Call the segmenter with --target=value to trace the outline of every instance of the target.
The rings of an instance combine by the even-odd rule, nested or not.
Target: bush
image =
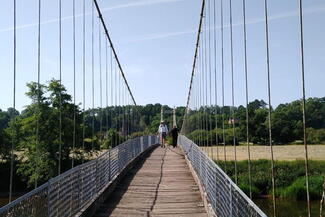
[[[295,181],[288,187],[284,189],[281,195],[281,196],[291,198],[298,200],[306,200],[306,188],[305,177],[300,177]],[[310,177],[309,178],[309,189],[310,199],[313,200],[317,200],[321,199],[324,179],[323,176],[312,176]]]
[[[286,197],[286,196],[283,192],[290,186],[299,179],[304,180],[305,174],[304,161],[276,161],[275,164],[275,185],[276,195]],[[268,160],[258,160],[254,161],[251,161],[251,174],[253,190],[253,197],[271,194],[272,189],[271,174],[271,162]],[[316,184],[313,177],[323,177],[325,173],[325,161],[309,161],[309,173],[311,177],[310,188],[311,193],[313,189],[318,189],[313,192],[318,191],[322,183],[318,180]],[[238,161],[237,164],[237,170],[238,184],[248,196],[249,188],[248,165],[248,161]],[[234,180],[235,176],[234,171],[234,161],[229,161],[226,163],[227,167],[227,172],[228,176]],[[224,162],[220,161],[219,160],[218,164],[220,168],[224,169]],[[313,193],[313,199],[315,194]],[[318,193],[316,193],[317,197]]]
[[[149,133],[145,131],[141,131],[139,132],[135,132],[131,134],[131,138],[133,139],[134,138],[141,137],[142,136],[150,134]]]
[[[243,183],[241,183],[238,185],[241,190],[247,195],[249,196],[249,192],[250,188],[249,184]],[[252,197],[255,198],[259,196],[260,194],[261,196],[261,194],[258,188],[252,185]]]
[[[196,130],[192,132],[188,135],[188,138],[195,142],[199,141],[203,144],[208,144],[208,146],[215,145],[220,144],[218,145],[223,145],[223,130],[218,128],[219,129],[214,129],[210,131],[204,130]],[[225,129],[225,139],[226,145],[233,145],[233,130],[231,129]],[[236,143],[238,146],[240,139],[237,138]],[[217,144],[217,140],[218,138],[218,142]]]
[[[319,144],[325,142],[325,129],[319,129],[307,128],[307,142],[310,144]]]

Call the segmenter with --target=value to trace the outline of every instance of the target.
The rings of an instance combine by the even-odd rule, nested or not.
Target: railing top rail
[[[156,144],[157,141],[155,136],[148,135],[150,136],[141,136],[149,139],[137,139],[137,138],[126,141],[119,145],[100,154],[97,158],[83,164],[77,166],[69,170],[58,176],[51,179],[47,182],[39,187],[29,192],[10,203],[0,208],[0,217],[8,216],[42,216],[46,215],[58,217],[63,215],[68,216],[72,216],[78,212],[84,205],[91,202],[94,197],[111,181],[115,179],[120,172],[133,160],[152,145]],[[85,169],[89,172],[77,174],[76,173]],[[65,200],[59,201],[58,199],[63,196],[64,195]],[[113,156],[108,157],[108,154],[114,152]],[[96,167],[94,170],[93,166],[96,162]],[[89,183],[94,183],[94,185],[89,185]],[[65,213],[67,209],[70,213]],[[78,194],[78,197],[74,196]]]
[[[197,162],[202,160],[202,155],[205,162],[202,164],[206,165],[205,168],[210,167],[211,169],[211,164],[215,170],[214,173],[217,175],[221,176],[223,180],[226,180],[228,186],[229,184],[235,192],[242,197],[243,201],[242,202],[252,208],[257,215],[257,216],[266,217],[267,215],[248,197],[231,179],[201,148],[196,144],[185,136],[181,134],[180,139],[180,143],[187,157],[194,168],[195,170],[195,165]],[[196,171],[205,191],[207,190],[208,186],[206,186],[205,180],[202,180],[199,173],[203,173],[204,174],[203,172]],[[216,200],[217,194],[212,194],[213,200]],[[193,157],[189,155],[191,155],[191,151],[195,151],[196,155],[195,154]],[[222,213],[224,214],[220,216],[226,216],[226,214]],[[218,201],[221,202],[222,204],[222,201]],[[185,142],[182,141],[185,140]],[[198,155],[196,154],[199,153]]]
[[[195,145],[205,156],[208,160],[208,161],[214,165],[215,165],[216,169],[227,179],[230,183],[238,192],[250,205],[251,206],[255,209],[258,213],[263,214],[266,216],[262,210],[244,193],[239,187],[239,186],[235,184],[235,183],[214,161],[208,156],[206,152],[202,151],[197,144],[193,143],[192,145]]]

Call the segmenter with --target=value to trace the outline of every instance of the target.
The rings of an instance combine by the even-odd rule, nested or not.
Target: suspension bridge
[[[172,116],[173,127],[182,122],[177,148],[159,148],[160,139],[156,134],[131,136],[137,132],[136,123],[141,115],[110,35],[106,20],[101,11],[101,0],[71,0],[72,31],[70,31],[72,42],[72,67],[73,87],[72,100],[68,97],[62,82],[63,49],[62,34],[67,34],[62,27],[62,11],[67,1],[58,0],[58,50],[58,78],[51,81],[48,87],[41,83],[43,60],[42,55],[47,46],[43,41],[44,1],[37,0],[37,44],[34,45],[37,51],[37,81],[29,84],[30,91],[27,95],[32,99],[32,105],[25,114],[32,119],[27,124],[32,127],[30,131],[22,129],[21,120],[15,116],[11,117],[10,149],[9,154],[9,203],[0,208],[0,217],[91,216],[97,217],[116,216],[189,216],[197,217],[210,216],[267,216],[252,200],[252,176],[254,176],[251,163],[251,134],[253,130],[249,125],[250,118],[248,109],[250,84],[248,62],[254,63],[254,59],[249,59],[247,53],[246,0],[241,0],[243,34],[242,35],[244,67],[243,72],[245,84],[243,90],[235,90],[233,19],[233,0],[202,0],[193,62],[188,97],[182,120],[176,120],[176,109],[168,113],[161,110],[161,121],[166,114]],[[309,179],[309,164],[306,117],[305,74],[304,33],[304,13],[303,0],[298,0],[299,46],[301,78],[301,123],[304,153],[304,164],[306,199],[306,216],[323,216],[324,192],[317,213],[312,213],[310,202]],[[275,160],[273,152],[272,125],[272,104],[269,19],[268,0],[262,0],[263,6],[265,47],[266,83],[268,93],[267,112],[267,134],[270,153],[272,216],[282,216],[277,212]],[[247,172],[249,179],[248,192],[244,192],[238,185],[236,150],[237,142],[235,107],[235,91],[244,92],[246,105],[245,116],[245,145],[247,149]],[[31,165],[28,169],[33,190],[14,200],[14,184],[17,171],[18,151],[27,155],[21,157],[23,164]],[[13,22],[13,72],[13,103],[12,108],[16,109],[17,79],[21,76],[17,71],[18,46],[17,41],[17,5],[20,1],[12,0],[13,8],[12,16]],[[225,83],[226,63],[230,70],[231,92],[230,118],[226,121],[225,100]],[[227,173],[226,145],[234,148],[234,175],[232,180]],[[191,140],[188,135],[195,130],[212,130],[219,127],[223,130],[209,137],[200,132],[196,139]],[[21,137],[25,133],[33,134],[22,142],[33,144],[20,151]],[[225,130],[227,121],[232,133],[230,142],[226,140]],[[44,162],[51,161],[55,170],[51,173],[44,168]],[[223,156],[216,150],[207,148],[215,143],[219,148],[223,147]],[[76,91],[82,95],[81,110],[76,101]],[[76,14],[76,5],[82,5],[82,14]],[[47,116],[48,109],[53,109],[55,118]],[[99,98],[100,106],[95,108],[95,97]],[[225,35],[229,36],[229,47],[225,45]],[[82,17],[82,22],[77,25],[76,16]],[[220,100],[217,92],[220,85],[222,91]],[[48,138],[56,142],[48,144],[44,141]],[[230,61],[225,60],[225,52],[230,55]],[[89,101],[92,106],[88,110],[85,106]],[[225,33],[226,24],[230,31],[229,35]],[[51,95],[46,102],[46,90]],[[77,81],[81,76],[82,84],[78,86]],[[95,83],[95,73],[100,79]],[[95,88],[99,89],[99,95],[95,94]],[[222,119],[218,119],[216,115],[221,115]]]

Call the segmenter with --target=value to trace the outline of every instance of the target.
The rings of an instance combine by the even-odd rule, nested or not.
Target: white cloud
[[[132,3],[127,3],[109,7],[103,8],[101,9],[102,13],[113,10],[121,9],[125,8],[136,7],[147,6],[159,4],[170,3],[181,2],[185,0],[142,0],[144,1],[140,1]],[[17,30],[22,29],[28,28],[30,27],[34,27],[38,26],[38,23],[32,23],[28,24],[25,24],[17,26]],[[53,19],[52,19],[41,22],[41,25],[49,24],[51,23],[55,23],[59,22],[59,19],[57,18]],[[3,32],[13,31],[13,27],[7,27],[9,28],[0,29],[0,33]],[[70,20],[73,19],[73,16],[67,16],[62,18],[62,21]],[[76,18],[79,18],[83,16],[82,12],[81,14],[76,14]],[[92,15],[91,14],[91,12],[86,12],[86,16]]]
[[[190,30],[176,32],[173,32],[157,34],[150,34],[146,35],[136,38],[129,39],[125,39],[123,43],[139,42],[149,40],[161,39],[166,38],[185,35],[188,34],[192,34],[197,33],[197,29],[194,29]],[[289,12],[277,14],[269,17],[269,21],[274,21],[288,18],[298,16],[298,11],[289,11]],[[305,9],[304,14],[310,14],[314,13],[323,12],[325,11],[325,6],[319,6],[321,7],[313,8],[309,8]],[[261,23],[262,23],[266,22],[264,18],[257,18],[253,19],[248,19],[246,24],[249,25]],[[233,23],[233,27],[242,26],[244,22]],[[229,28],[230,26],[231,25],[228,24],[224,25],[224,28]],[[216,29],[220,29],[222,27],[217,25]]]

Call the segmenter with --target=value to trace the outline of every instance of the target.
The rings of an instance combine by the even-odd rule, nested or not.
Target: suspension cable
[[[123,107],[122,105],[123,118],[122,127],[123,139],[123,143],[125,140],[125,125],[124,127],[125,121],[125,91],[124,84],[122,90],[123,90],[122,101]]]
[[[249,131],[249,120],[248,105],[249,101],[248,82],[248,67],[247,62],[248,64],[247,55],[247,40],[246,21],[246,0],[243,0],[243,21],[244,41],[244,61],[245,81],[245,88],[246,108],[246,141],[248,156],[248,165],[249,185],[249,195],[251,199],[252,197],[252,188],[251,169],[251,155],[250,150]]]
[[[220,9],[221,25],[221,62],[222,70],[221,68],[222,78],[222,118],[222,132],[224,151],[224,169],[226,174],[227,172],[227,167],[226,160],[227,162],[226,155],[226,149],[225,130],[225,126],[224,122],[225,117],[224,112],[225,101],[224,76],[224,31],[223,12],[223,0],[220,1],[221,5]]]
[[[237,172],[237,162],[236,143],[236,138],[235,119],[235,113],[234,109],[235,105],[235,101],[234,97],[235,93],[234,80],[234,63],[233,44],[233,25],[232,18],[233,20],[232,13],[232,0],[229,0],[230,26],[230,41],[231,51],[230,49],[231,55],[231,84],[232,94],[231,92],[232,98],[232,105],[231,109],[232,117],[232,124],[233,138],[234,156],[234,161],[235,177],[235,181],[236,185],[238,183]]]
[[[110,127],[113,131],[113,115],[114,103],[113,84],[113,60],[112,49],[110,49],[110,77],[111,89],[110,93],[111,99],[110,98],[111,103],[110,116]],[[113,134],[112,133],[111,143],[111,147],[113,147],[113,140],[114,132],[112,132]]]
[[[203,84],[202,86],[203,78],[203,60],[202,54],[203,56],[203,51],[202,40],[200,41],[199,58],[199,96],[200,114],[201,119],[200,122],[200,141],[199,145],[202,146],[204,146],[203,139],[203,125],[204,115],[203,98]],[[202,39],[203,37],[203,30],[202,32]]]
[[[99,61],[99,68],[100,86],[100,108],[99,112],[100,116],[100,145],[99,149],[101,150],[102,140],[102,135],[103,121],[102,116],[103,118],[103,111],[102,113],[103,108],[102,95],[103,95],[102,90],[102,58],[101,41],[101,31],[100,20],[98,20],[98,31],[99,39],[98,37],[99,43],[98,41]]]
[[[205,60],[204,63],[205,64],[204,71],[204,78],[205,84],[204,82],[205,91],[204,89],[205,97],[205,121],[206,143],[205,141],[206,150],[207,154],[208,146],[208,107],[208,39],[207,34],[208,30],[207,25],[207,8],[205,11],[205,20],[204,25],[205,23],[205,27],[204,36],[205,34],[204,41],[204,55],[205,53],[204,60]]]
[[[305,70],[304,49],[304,40],[303,19],[303,9],[302,0],[299,0],[299,9],[300,29],[300,43],[301,63],[301,69],[302,89],[302,109],[303,129],[303,137],[305,153],[305,171],[306,185],[306,189],[307,205],[308,217],[312,216],[311,215],[310,199],[309,190],[309,171],[308,152],[308,148],[306,130],[306,109],[305,78]]]
[[[323,191],[322,196],[320,202],[320,217],[322,217],[323,209],[323,207],[325,203],[325,178],[324,176]]]
[[[272,141],[272,130],[271,115],[272,111],[271,100],[271,90],[270,71],[270,66],[269,61],[270,57],[269,50],[269,36],[268,17],[268,7],[267,0],[264,0],[265,18],[265,25],[266,45],[266,52],[267,58],[266,56],[267,68],[267,73],[268,93],[268,120],[269,136],[269,140],[271,159],[271,166],[272,186],[272,190],[273,210],[273,216],[275,217],[276,215],[276,209],[275,190],[275,181],[274,162],[273,146]]]
[[[74,163],[75,151],[74,152],[76,141],[76,23],[75,18],[76,20],[75,13],[75,0],[73,0],[73,85],[74,105],[73,124],[73,144],[72,151],[73,149],[72,162],[72,168],[74,167]]]
[[[82,150],[85,151],[85,102],[86,82],[86,61],[86,33],[85,35],[86,29],[86,9],[86,5],[85,1],[87,0],[83,0],[83,58],[83,80],[83,119],[82,132],[83,130],[82,137]],[[84,155],[82,158],[82,164],[84,161]]]
[[[61,91],[62,83],[62,0],[59,0],[59,82],[60,86],[59,95],[59,150],[58,169],[58,175],[62,174],[61,173],[61,167],[62,149],[62,95]]]
[[[91,55],[92,61],[91,59],[92,81],[92,151],[94,151],[94,137],[95,113],[94,106],[95,108],[94,97],[94,4],[92,4],[92,13],[91,11],[92,20],[91,29],[92,27],[91,36]]]
[[[118,76],[118,104],[117,108],[118,112],[117,117],[118,117],[117,121],[118,119],[118,130],[120,136],[121,132],[120,134],[121,131],[121,128],[120,123],[121,125],[120,117],[122,105],[121,104],[121,78],[120,73]],[[117,142],[118,140],[118,144],[122,143],[121,142],[120,137],[119,135]]]
[[[206,23],[205,18],[206,14],[205,9],[204,14],[204,29],[202,33],[203,34],[202,41],[202,80],[202,100],[203,112],[202,127],[202,131],[203,145],[205,152],[206,150],[206,136],[204,132],[205,132],[206,122],[206,118],[205,95],[205,77],[206,71],[205,73],[206,67],[206,48],[205,44],[206,34]]]
[[[198,74],[197,65],[195,69],[194,81],[193,86],[195,90],[194,93],[194,100],[195,98],[194,104],[195,118],[196,116],[195,120],[196,130],[198,129],[198,108],[197,104],[198,100],[198,96],[197,98],[198,93],[197,88],[198,90],[197,83],[197,72]],[[197,145],[198,144],[197,137],[195,137],[194,141]]]
[[[219,161],[219,148],[218,127],[218,108],[217,83],[217,61],[216,63],[217,55],[217,34],[216,27],[217,29],[216,22],[216,0],[214,0],[213,9],[213,17],[214,35],[214,64],[214,77],[215,97],[215,114],[216,136],[216,147],[217,157],[217,161]],[[214,160],[214,156],[213,154],[213,158]]]
[[[13,0],[13,12],[14,10],[13,19],[13,108],[15,112],[16,106],[16,60],[16,50],[17,52],[16,45],[16,0]],[[15,130],[16,126],[16,117],[14,116],[9,118],[13,118],[13,133],[11,147],[10,155],[11,155],[10,167],[9,196],[9,204],[12,200],[12,196],[13,178],[13,173],[14,157],[15,141],[14,137],[16,136]]]
[[[209,132],[208,134],[210,138],[210,148],[209,146],[210,157],[213,158],[212,136],[211,131],[212,133],[212,123],[211,119],[212,111],[212,72],[211,67],[212,69],[211,62],[211,0],[209,0],[208,8],[209,24],[209,32],[208,30],[209,35],[208,39],[209,43],[208,42],[209,48],[209,114],[208,112],[209,118]]]
[[[40,102],[40,81],[41,65],[40,60],[41,62],[41,11],[41,0],[39,0],[38,3],[38,47],[37,68],[37,80],[38,78],[37,85],[38,92],[37,95],[38,95],[37,100],[37,113],[36,140],[36,151],[37,155],[36,159],[36,165],[35,169],[36,173],[35,183],[35,187],[36,189],[38,184],[39,168],[39,164],[38,166],[39,160],[39,156],[40,158],[39,151],[39,128]]]
[[[116,146],[118,143],[118,115],[117,111],[118,113],[117,104],[117,72],[118,74],[117,69],[117,65],[115,60],[114,65],[114,75],[115,81],[114,86],[115,100],[114,115],[116,116],[115,120],[115,124],[116,134],[115,138]]]
[[[105,68],[106,84],[105,94],[106,96],[106,107],[105,111],[106,121],[106,137],[108,138],[109,123],[108,118],[108,108],[109,110],[108,101],[108,46],[107,39],[105,39]]]

